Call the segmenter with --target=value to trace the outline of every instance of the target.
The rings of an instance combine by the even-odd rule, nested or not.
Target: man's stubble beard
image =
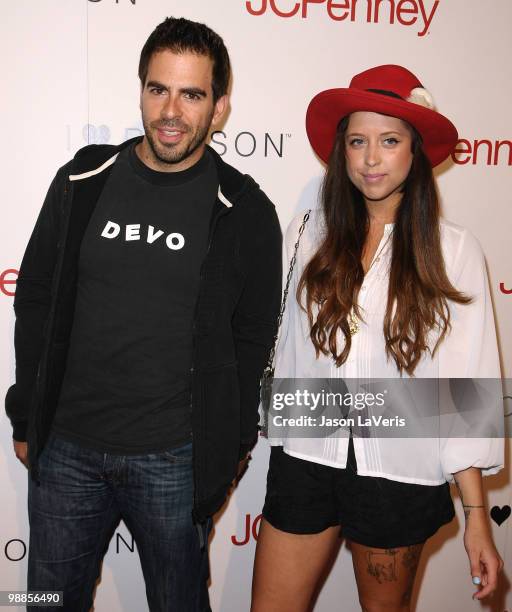
[[[214,112],[213,108],[205,126],[201,126],[196,134],[188,144],[183,151],[179,149],[180,145],[172,145],[166,146],[156,142],[151,131],[151,126],[143,117],[143,125],[147,141],[154,156],[158,161],[164,164],[174,165],[183,161],[192,155],[207,139],[213,118]],[[169,128],[182,126],[183,124],[179,122],[171,122],[167,124],[159,124],[160,128],[165,127]]]

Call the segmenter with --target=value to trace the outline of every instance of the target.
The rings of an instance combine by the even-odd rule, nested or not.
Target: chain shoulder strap
[[[300,240],[305,228],[306,224],[310,217],[311,209],[308,209],[304,215],[301,225],[299,229],[297,239],[295,243],[293,255],[290,262],[281,304],[279,315],[277,321],[277,330],[273,340],[273,344],[269,356],[266,368],[265,369],[264,376],[273,375],[273,366],[275,355],[276,346],[282,321],[286,306],[290,284],[296,261]]]

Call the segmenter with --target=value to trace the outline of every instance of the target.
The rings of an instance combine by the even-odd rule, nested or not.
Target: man
[[[64,611],[89,611],[103,553],[119,520],[123,519],[135,538],[144,575],[149,608],[153,611],[209,611],[207,541],[212,515],[223,504],[238,467],[256,441],[259,381],[276,329],[281,287],[280,229],[274,207],[251,178],[236,171],[204,144],[211,126],[219,122],[228,106],[229,57],[221,38],[203,24],[169,17],[154,30],[142,49],[139,70],[144,137],[116,145],[88,146],[59,170],[49,190],[21,265],[15,301],[16,384],[7,393],[6,408],[12,423],[15,453],[30,469],[29,490],[30,541],[28,579],[29,590],[63,590]]]

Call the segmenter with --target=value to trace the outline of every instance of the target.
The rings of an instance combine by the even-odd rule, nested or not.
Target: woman
[[[313,98],[307,111],[306,128],[313,149],[328,166],[321,194],[322,209],[312,212],[301,234],[276,354],[276,378],[435,378],[500,378],[500,372],[493,316],[483,256],[476,240],[465,229],[440,219],[432,168],[448,158],[457,140],[457,131],[448,119],[434,111],[431,96],[412,73],[397,65],[375,67],[354,77],[349,88],[325,90]],[[498,438],[402,439],[352,437],[348,431],[345,436],[273,439],[265,504],[256,553],[252,612],[301,612],[309,609],[321,576],[341,534],[349,541],[362,610],[407,611],[424,542],[455,515],[447,481],[455,480],[459,488],[466,518],[464,542],[468,554],[472,581],[480,587],[472,596],[480,600],[494,591],[502,562],[492,541],[482,491],[482,473],[496,473],[503,465],[503,440]],[[304,220],[302,214],[293,221],[286,235],[289,260]]]

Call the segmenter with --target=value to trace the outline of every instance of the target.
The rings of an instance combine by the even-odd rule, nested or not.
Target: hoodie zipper
[[[216,227],[220,218],[228,214],[232,209],[226,207],[217,197],[216,202],[220,202],[223,207],[220,211],[216,213],[210,228],[206,252],[200,267],[200,277],[199,290],[194,309],[193,333],[195,329],[198,306],[201,293],[201,287],[204,276],[204,265],[208,257],[211,247]],[[197,523],[198,521],[196,510],[198,504],[199,494],[197,485],[198,479],[198,469],[196,461],[193,461],[194,471],[194,507],[192,513],[194,522]],[[194,365],[195,361],[195,333],[193,334],[193,360],[191,369],[192,379],[190,402],[191,414],[194,408],[193,391],[195,373],[195,369]],[[204,463],[199,467],[204,474]],[[193,443],[194,454],[196,453]]]

